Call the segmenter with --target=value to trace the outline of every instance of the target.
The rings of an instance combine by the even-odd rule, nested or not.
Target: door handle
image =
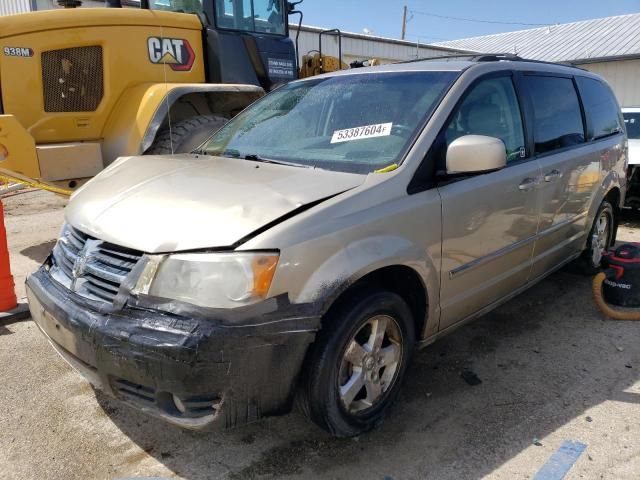
[[[550,182],[562,177],[562,173],[556,169],[553,169],[553,170],[544,175],[544,181],[546,182]]]
[[[529,177],[522,180],[518,187],[520,191],[528,191],[534,188],[537,184],[538,183],[536,178],[533,178]]]

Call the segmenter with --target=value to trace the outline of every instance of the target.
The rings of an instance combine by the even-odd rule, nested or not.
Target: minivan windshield
[[[444,94],[457,76],[458,72],[388,72],[355,74],[324,77],[290,83],[269,94],[236,117],[215,134],[202,148],[202,153],[233,158],[277,162],[355,173],[368,173],[400,162],[407,149]]]
[[[628,136],[629,139],[640,139],[640,112],[623,112],[624,121]]]

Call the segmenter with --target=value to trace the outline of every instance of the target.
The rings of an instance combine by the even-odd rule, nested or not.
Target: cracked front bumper
[[[309,344],[314,340],[320,318],[282,311],[269,316],[269,323],[258,315],[249,325],[237,326],[224,324],[214,318],[184,317],[147,309],[128,308],[115,312],[105,312],[56,283],[44,267],[27,279],[27,292],[32,318],[60,355],[97,388],[142,411],[181,427],[198,430],[229,427],[254,421],[264,416],[286,413],[291,407],[297,377]]]

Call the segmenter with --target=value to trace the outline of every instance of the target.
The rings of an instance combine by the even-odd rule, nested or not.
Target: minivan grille
[[[153,404],[155,403],[155,399],[156,393],[155,389],[130,382],[123,379],[117,378],[112,380],[112,385],[117,392],[123,397],[138,402],[142,401],[146,403]]]
[[[53,250],[53,260],[54,264],[51,271],[53,278],[66,287],[84,297],[100,301],[113,302],[123,281],[143,255],[139,252],[98,240],[83,233],[69,225],[65,225],[62,235]]]
[[[104,92],[103,79],[103,57],[102,46],[88,46],[47,51],[42,53],[42,75],[45,112],[86,112],[95,111],[103,97]]]

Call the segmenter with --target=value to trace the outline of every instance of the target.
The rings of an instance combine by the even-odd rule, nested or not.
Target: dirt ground
[[[581,441],[588,446],[568,475],[568,479],[639,479],[640,471],[640,323],[605,321],[595,308],[590,295],[590,280],[562,270],[502,307],[416,354],[398,401],[381,429],[355,439],[335,440],[295,413],[226,432],[192,434],[151,419],[96,392],[56,354],[31,321],[0,325],[0,479],[111,479],[127,477],[158,477],[196,479],[322,478],[333,479],[531,479],[565,440]],[[65,201],[45,192],[31,192],[4,199],[12,265],[19,296],[24,296],[23,279],[45,258],[59,232]],[[618,235],[621,240],[640,240],[640,217],[626,217]],[[472,387],[459,376],[466,367],[476,373],[483,383]]]

